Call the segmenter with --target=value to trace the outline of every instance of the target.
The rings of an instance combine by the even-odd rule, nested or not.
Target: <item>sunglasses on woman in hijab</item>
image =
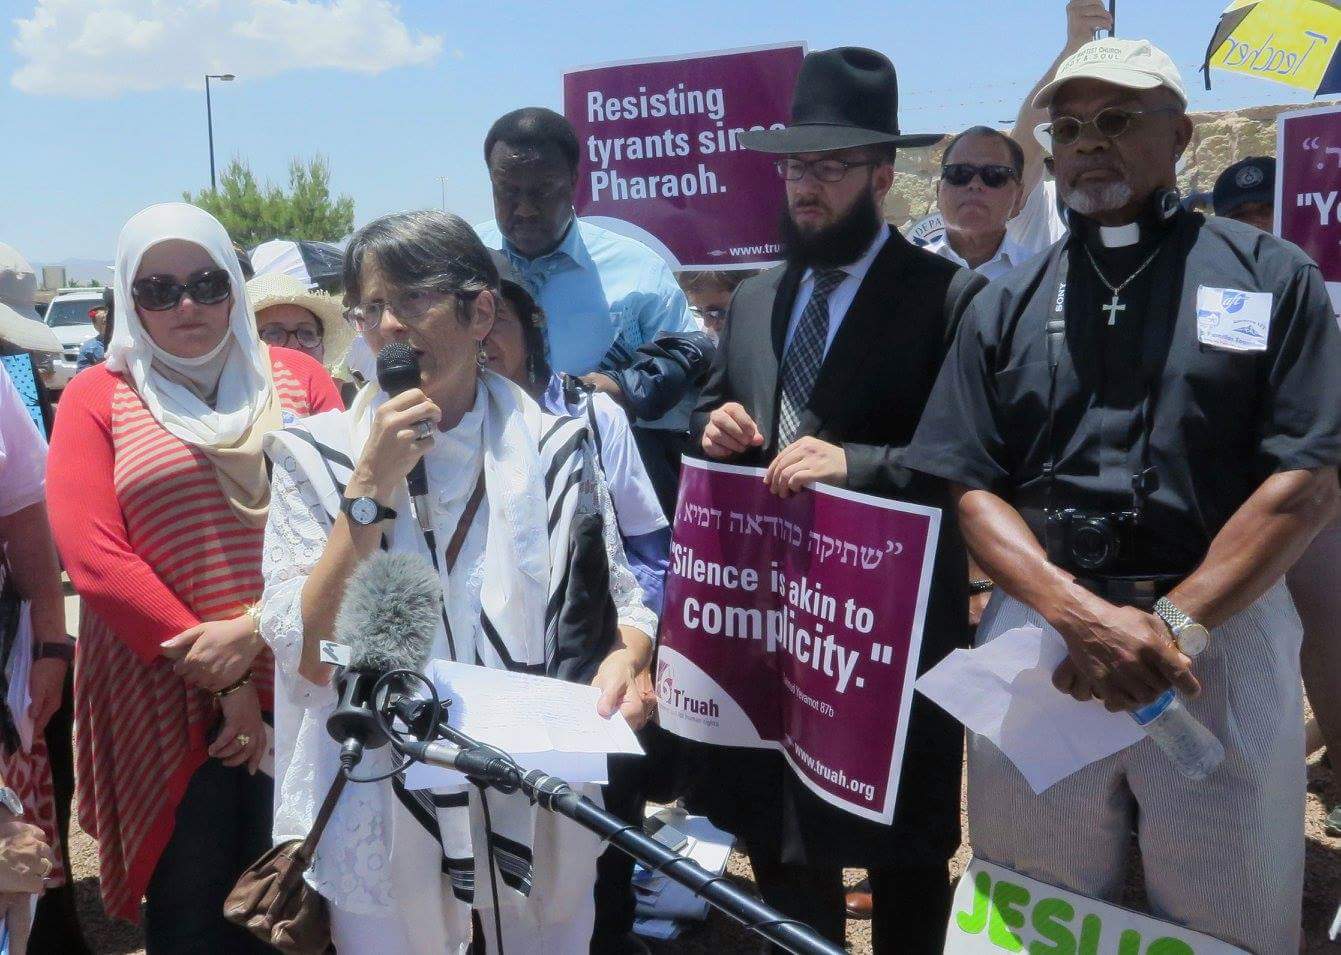
[[[140,307],[150,311],[163,311],[176,307],[184,295],[188,295],[196,304],[209,305],[224,301],[231,292],[231,275],[226,269],[215,268],[198,272],[185,283],[177,283],[174,277],[152,275],[133,281],[131,288],[133,298]]]

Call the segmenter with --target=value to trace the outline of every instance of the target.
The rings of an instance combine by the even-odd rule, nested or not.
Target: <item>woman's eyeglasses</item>
[[[980,178],[984,186],[991,189],[999,189],[1018,178],[1014,167],[1001,164],[992,164],[980,165],[968,163],[951,163],[942,167],[941,179],[952,186],[961,187],[969,185],[975,177]]]
[[[193,302],[203,305],[211,305],[224,301],[231,293],[231,275],[226,269],[209,269],[196,274],[185,283],[177,283],[173,277],[152,275],[134,281],[131,286],[132,297],[138,306],[150,311],[165,311],[177,306],[184,295],[189,295]]]
[[[344,310],[344,317],[361,332],[379,325],[388,307],[397,319],[411,321],[421,318],[434,306],[448,296],[455,296],[464,303],[473,300],[478,293],[453,290],[411,289],[399,295],[392,296],[389,301],[378,300],[349,307]]]
[[[1119,107],[1109,107],[1102,110],[1089,120],[1083,121],[1076,117],[1063,115],[1055,118],[1048,124],[1044,124],[1039,128],[1050,135],[1055,145],[1067,146],[1077,142],[1085,127],[1091,126],[1103,137],[1111,140],[1116,139],[1128,132],[1138,117],[1170,112],[1177,113],[1180,109],[1173,107],[1163,107],[1141,110],[1132,110]]]
[[[267,344],[276,347],[289,347],[290,341],[296,341],[301,348],[308,349],[314,349],[322,343],[322,331],[314,327],[304,326],[294,330],[290,330],[276,323],[267,325],[260,328],[258,333],[261,340]]]
[[[727,316],[727,309],[718,307],[702,307],[690,305],[690,310],[700,321],[704,327],[715,328],[725,323]]]

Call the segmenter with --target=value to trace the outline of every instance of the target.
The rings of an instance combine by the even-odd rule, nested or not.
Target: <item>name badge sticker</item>
[[[1272,293],[1200,286],[1197,295],[1197,335],[1199,343],[1215,348],[1238,352],[1264,352],[1267,348],[1274,298]]]
[[[324,640],[319,643],[319,658],[321,662],[345,667],[349,666],[351,658],[351,647],[332,641]]]

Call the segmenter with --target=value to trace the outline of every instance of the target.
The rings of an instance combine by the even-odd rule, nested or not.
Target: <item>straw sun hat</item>
[[[327,368],[333,368],[343,359],[354,337],[354,331],[344,317],[341,302],[327,293],[309,288],[300,280],[282,273],[260,274],[246,283],[246,293],[259,320],[262,309],[281,304],[292,304],[308,310],[319,320],[323,330],[324,362]]]

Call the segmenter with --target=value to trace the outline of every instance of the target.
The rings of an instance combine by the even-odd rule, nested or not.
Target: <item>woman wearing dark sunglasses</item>
[[[112,916],[138,921],[142,896],[149,953],[268,951],[222,918],[222,902],[237,876],[270,846],[272,783],[257,771],[269,749],[262,712],[272,710],[273,663],[255,625],[269,484],[260,439],[286,419],[341,406],[332,381],[316,361],[288,349],[269,349],[259,341],[236,253],[219,221],[194,206],[172,203],[149,207],[128,221],[118,241],[114,301],[117,320],[105,362],[78,375],[61,399],[50,452],[47,493],[55,539],[82,603],[76,670],[78,793],[83,827],[99,839],[103,905]]]

